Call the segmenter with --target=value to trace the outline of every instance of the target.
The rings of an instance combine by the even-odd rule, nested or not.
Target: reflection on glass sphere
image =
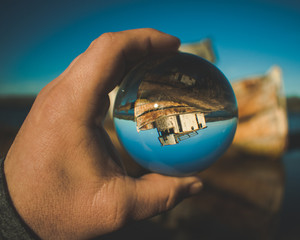
[[[234,93],[226,77],[211,63],[197,56],[181,52],[165,55],[153,56],[142,62],[127,74],[121,85],[116,98],[114,109],[114,122],[119,139],[125,148],[135,161],[144,167],[154,172],[176,176],[193,174],[208,167],[222,155],[232,142],[237,124],[237,105]]]

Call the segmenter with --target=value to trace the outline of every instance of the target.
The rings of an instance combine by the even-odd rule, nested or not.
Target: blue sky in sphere
[[[177,0],[169,1],[144,1],[124,0],[100,1],[92,0],[88,1],[70,0],[37,1],[29,0],[27,1],[6,1],[2,6],[0,12],[0,95],[23,94],[37,94],[41,88],[61,73],[69,64],[72,60],[89,46],[90,42],[105,32],[147,27],[151,27],[179,37],[183,43],[197,41],[207,37],[211,37],[218,57],[217,65],[227,77],[231,81],[251,75],[263,74],[272,66],[276,64],[282,68],[285,85],[285,91],[287,95],[300,95],[300,4],[296,1],[265,0],[223,1],[219,0],[205,1],[188,0],[182,1]]]
[[[226,120],[207,123],[207,128],[199,130],[197,135],[182,141],[175,145],[162,146],[158,138],[159,137],[157,129],[153,129],[137,132],[136,127],[136,122],[132,121],[115,118],[114,120],[117,133],[123,145],[135,160],[143,166],[153,171],[171,175],[176,174],[191,173],[196,171],[205,169],[216,161],[227,149],[231,143],[237,126],[237,118]]]

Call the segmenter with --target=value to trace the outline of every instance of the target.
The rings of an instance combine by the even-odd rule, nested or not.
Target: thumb
[[[169,210],[185,198],[199,193],[202,188],[203,184],[199,178],[195,176],[185,177],[171,177],[152,173],[154,174],[148,174],[136,180],[136,200],[135,207],[132,212],[134,220],[139,220],[148,218],[163,212]]]

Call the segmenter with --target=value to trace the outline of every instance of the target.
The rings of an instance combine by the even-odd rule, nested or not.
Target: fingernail
[[[190,195],[194,195],[199,193],[203,187],[203,183],[199,181],[197,181],[190,185],[189,189],[189,193]]]

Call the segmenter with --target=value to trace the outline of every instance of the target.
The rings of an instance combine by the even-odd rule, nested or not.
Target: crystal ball
[[[181,176],[192,175],[209,167],[225,152],[232,142],[236,130],[238,119],[238,112],[236,99],[232,88],[228,80],[218,68],[203,58],[187,53],[178,52],[161,55],[156,55],[149,57],[138,64],[126,75],[121,84],[116,97],[113,113],[115,127],[119,140],[132,158],[143,167],[153,172],[174,176]]]

